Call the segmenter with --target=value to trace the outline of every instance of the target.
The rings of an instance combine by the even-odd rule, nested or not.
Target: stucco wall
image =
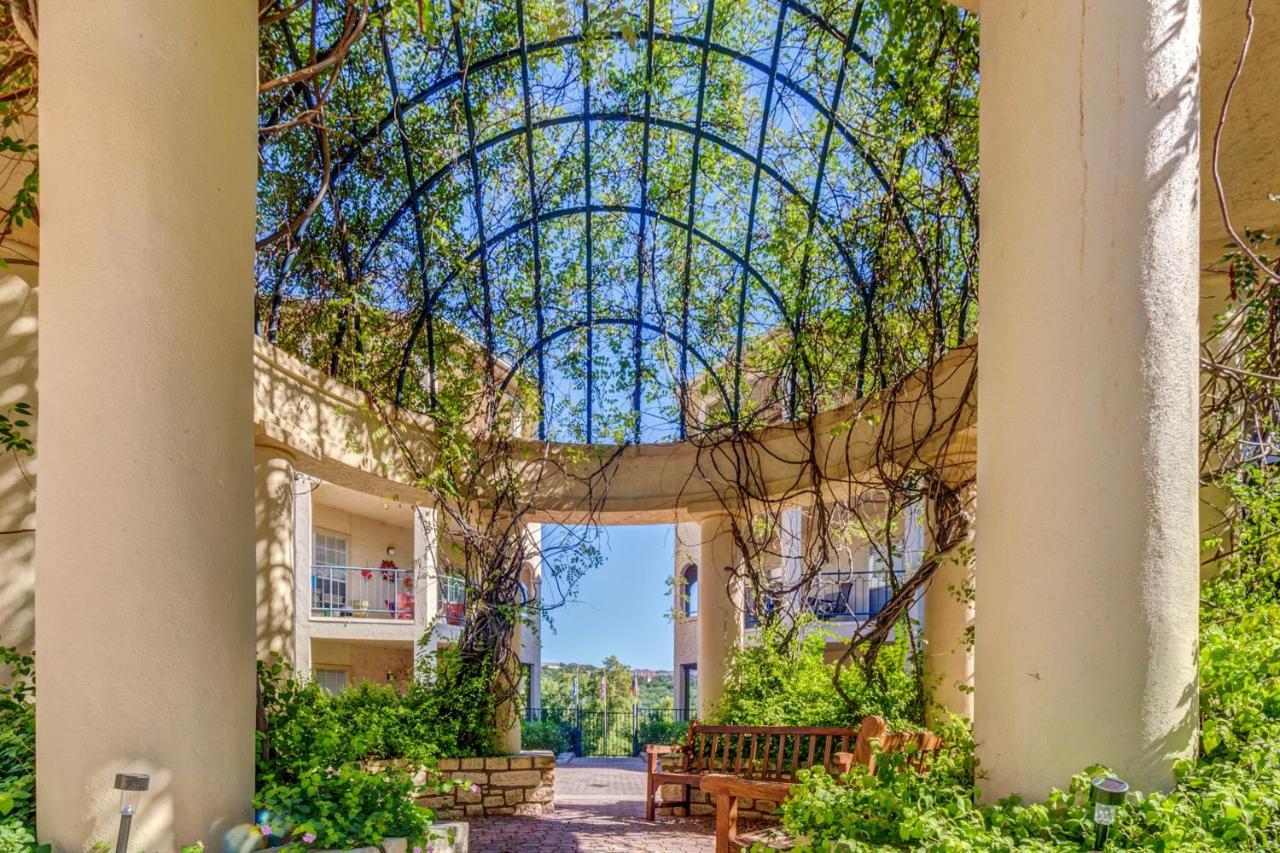
[[[16,646],[24,652],[34,645],[34,601],[35,489],[36,457],[7,453],[0,456],[0,645]],[[38,293],[34,267],[22,267],[31,283],[17,275],[9,274],[0,279],[0,414],[12,415],[11,408],[16,402],[26,402],[36,407],[37,338],[36,327]],[[36,439],[35,418],[28,418],[33,427],[23,432],[32,440]],[[8,676],[0,671],[0,679]]]
[[[349,683],[353,685],[366,681],[376,683],[407,680],[412,671],[413,655],[412,643],[384,643],[311,639],[312,668],[343,669],[349,671]]]
[[[313,530],[343,535],[348,539],[349,555],[349,565],[356,566],[379,567],[383,560],[393,560],[400,568],[410,568],[412,564],[413,544],[412,528],[407,521],[403,525],[386,522],[323,504],[325,487],[321,485],[313,497],[312,512]],[[395,557],[389,557],[386,552],[388,546],[395,547]]]

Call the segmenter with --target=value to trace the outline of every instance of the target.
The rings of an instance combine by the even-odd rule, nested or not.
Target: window
[[[681,591],[681,611],[685,617],[692,618],[698,616],[698,568],[696,564],[690,563],[684,567],[680,575]]]
[[[318,566],[335,567],[348,567],[348,540],[341,536],[315,531],[313,563]]]
[[[683,707],[676,709],[678,718],[682,720],[688,720],[696,716],[697,711],[698,683],[697,663],[682,664],[680,668],[680,689]]]
[[[439,589],[439,606],[448,625],[462,625],[465,612],[466,593],[463,579],[456,575],[444,575],[440,578]]]
[[[345,690],[349,684],[349,674],[346,669],[318,668],[314,672],[314,681],[323,689],[330,693],[335,695]]]
[[[312,606],[314,615],[334,616],[349,615],[347,572],[349,547],[347,539],[337,535],[315,531],[314,538],[312,588]]]

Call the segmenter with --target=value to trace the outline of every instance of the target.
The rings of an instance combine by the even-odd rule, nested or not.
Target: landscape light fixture
[[[1093,819],[1096,826],[1094,849],[1099,851],[1104,848],[1112,825],[1115,819],[1119,806],[1123,804],[1130,786],[1124,781],[1114,776],[1100,776],[1092,779],[1090,799],[1094,807]]]
[[[149,789],[149,775],[139,773],[118,773],[115,777],[114,788],[120,791],[120,821],[116,849],[116,853],[127,853],[131,822],[136,813],[141,794]]]

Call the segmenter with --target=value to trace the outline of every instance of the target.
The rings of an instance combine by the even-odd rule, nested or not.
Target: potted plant
[[[369,601],[366,599],[359,599],[354,602],[353,613],[356,617],[364,618],[368,616],[369,608]]]

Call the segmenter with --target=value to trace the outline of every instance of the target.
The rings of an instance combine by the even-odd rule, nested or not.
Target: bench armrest
[[[664,744],[649,744],[644,746],[644,752],[648,754],[659,755],[672,753],[678,751],[680,747]]]
[[[791,791],[794,783],[744,779],[730,774],[708,774],[702,777],[699,786],[702,791],[713,797],[723,794],[733,798],[743,798],[758,799],[774,802],[782,802]]]

